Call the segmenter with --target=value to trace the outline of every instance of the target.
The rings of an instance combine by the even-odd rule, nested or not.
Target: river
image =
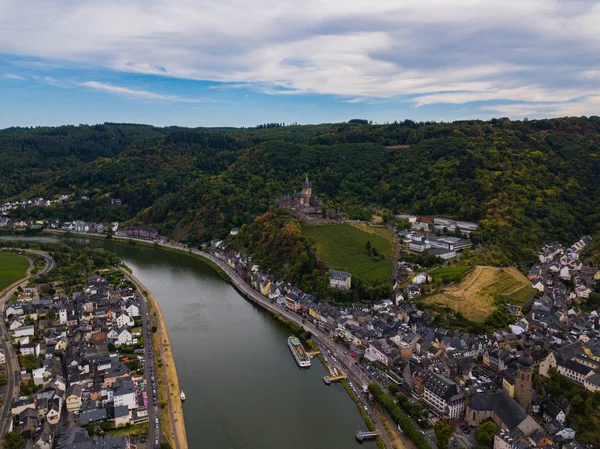
[[[197,259],[181,254],[139,245],[74,237],[26,237],[37,240],[64,242],[74,246],[102,247],[117,254],[149,289],[160,303],[170,338],[181,387],[186,393],[184,412],[189,448],[230,449],[344,449],[359,446],[354,434],[358,428],[365,430],[365,425],[353,402],[339,384],[325,385],[321,379],[327,372],[316,358],[309,369],[299,369],[285,342],[291,331],[261,309],[245,300],[211,268]],[[376,448],[373,442],[360,444],[366,448]]]

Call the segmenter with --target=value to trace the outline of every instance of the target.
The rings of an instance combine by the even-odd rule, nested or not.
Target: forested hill
[[[19,152],[14,149],[25,148],[36,130],[15,130],[0,132],[0,157],[10,155],[11,165],[0,170],[1,197],[19,193],[23,197],[68,193],[90,196],[90,200],[45,209],[20,211],[23,217],[55,217],[92,220],[113,219],[150,224],[193,243],[226,235],[230,228],[248,223],[268,209],[274,199],[297,190],[306,173],[313,183],[313,193],[351,218],[369,219],[371,212],[437,214],[481,222],[481,230],[473,237],[488,244],[481,262],[512,263],[528,259],[541,244],[555,239],[568,242],[584,233],[595,233],[600,216],[600,117],[518,121],[503,119],[446,123],[417,123],[410,121],[385,125],[370,125],[363,122],[307,126],[285,126],[222,130],[137,127],[130,125],[102,125],[98,127],[73,127],[71,132],[91,135],[70,140],[68,163],[59,164],[54,152],[60,138],[51,134],[65,128],[44,128],[44,142],[35,148],[35,167],[28,169],[29,151]],[[111,206],[106,193],[122,199],[124,206]],[[7,150],[3,142],[9,134],[12,144]],[[106,133],[106,147],[97,144]]]

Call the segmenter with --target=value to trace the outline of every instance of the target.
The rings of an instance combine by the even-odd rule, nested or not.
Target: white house
[[[412,282],[414,283],[412,284],[420,285],[428,282],[430,278],[429,277],[427,274],[428,273],[418,273],[414,278]]]
[[[29,336],[33,336],[35,332],[34,326],[33,325],[29,325],[27,326],[23,326],[14,330],[13,336],[16,337]]]
[[[571,269],[567,266],[563,266],[560,270],[560,272],[559,277],[564,280],[570,280],[571,278]]]
[[[23,315],[24,313],[22,305],[18,304],[10,304],[5,310],[5,315],[6,317],[10,317],[12,315]]]
[[[352,277],[351,273],[346,272],[337,270],[329,270],[329,287],[342,290],[349,290],[351,287],[351,277]]]
[[[139,317],[140,315],[140,310],[139,306],[132,302],[127,306],[126,310],[129,316],[132,317]]]
[[[30,344],[21,345],[20,350],[20,354],[26,356],[26,355],[30,355],[39,356],[40,351],[40,347],[39,343],[28,343]]]
[[[124,345],[128,345],[132,344],[133,340],[133,336],[131,332],[127,327],[122,327],[124,328],[119,329],[117,337],[114,344],[117,346]]]
[[[369,345],[365,352],[365,359],[372,361],[378,361],[387,366],[389,365],[389,359],[387,355],[382,352],[372,344]]]
[[[0,365],[4,364],[6,363],[5,356],[4,352],[1,349],[0,352]]]
[[[114,404],[115,408],[119,406],[126,406],[130,409],[137,408],[136,399],[135,388],[132,379],[129,377],[118,378],[112,390]]]
[[[61,308],[59,311],[59,321],[61,325],[63,325],[67,323],[67,311],[65,308]]]
[[[133,321],[127,313],[121,312],[120,312],[115,321],[118,327],[120,328],[125,326],[129,326],[133,325]]]

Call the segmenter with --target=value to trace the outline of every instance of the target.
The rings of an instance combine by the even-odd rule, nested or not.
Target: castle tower
[[[514,397],[527,413],[531,413],[532,393],[532,368],[534,361],[531,355],[531,351],[533,344],[530,338],[529,333],[525,333],[523,340],[523,351],[518,360],[517,378],[516,380]]]
[[[302,191],[301,196],[300,203],[304,205],[310,205],[310,203],[312,192],[312,186],[308,178],[308,176],[306,176],[306,177],[302,184]]]

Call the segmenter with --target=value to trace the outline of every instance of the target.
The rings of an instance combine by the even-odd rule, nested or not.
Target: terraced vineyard
[[[461,313],[469,320],[483,322],[496,308],[494,300],[498,296],[511,304],[522,305],[534,295],[535,291],[530,285],[529,280],[515,268],[499,268],[483,266],[478,266],[465,277],[464,281],[426,299],[425,302],[446,305]]]

